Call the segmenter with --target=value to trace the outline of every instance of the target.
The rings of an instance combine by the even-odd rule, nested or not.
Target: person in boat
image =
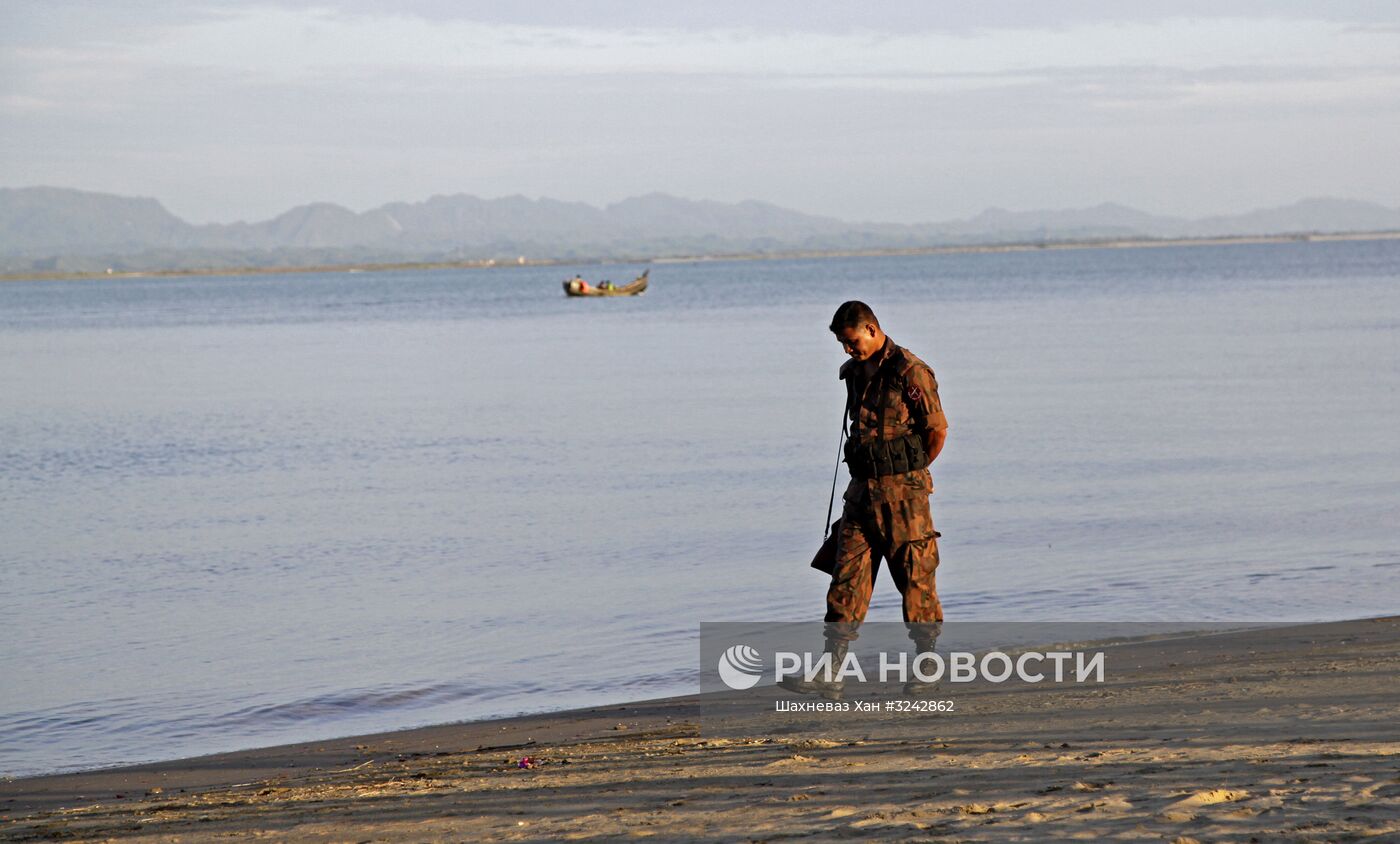
[[[838,670],[867,613],[880,560],[884,558],[903,601],[903,616],[917,656],[932,652],[944,617],[934,581],[939,561],[937,538],[928,504],[933,488],[928,466],[941,453],[949,429],[933,371],[924,361],[886,337],[869,305],[849,300],[838,308],[829,327],[849,358],[838,371],[846,386],[846,410],[851,427],[844,454],[852,478],[844,496],[841,518],[812,565],[830,574],[824,632],[826,653],[832,654],[831,664]],[[783,680],[782,686],[792,691],[840,697],[843,683],[835,677],[819,675],[810,682],[799,676]],[[907,695],[927,695],[938,686],[912,680],[904,686]]]

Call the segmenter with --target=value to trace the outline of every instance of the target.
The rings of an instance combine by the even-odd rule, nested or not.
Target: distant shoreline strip
[[[615,264],[667,264],[736,261],[749,261],[1025,252],[1068,250],[1145,248],[1353,241],[1400,240],[1400,231],[1320,234],[1316,233],[1188,238],[1136,238],[970,244],[889,249],[853,250],[800,250],[765,253],[749,253],[585,258],[579,259],[528,258],[516,261],[480,260],[435,262],[356,263],[298,266],[236,267],[136,271],[0,273],[0,281],[15,281],[270,275],[344,272],[348,273],[450,269],[487,269],[523,266],[569,266]]]

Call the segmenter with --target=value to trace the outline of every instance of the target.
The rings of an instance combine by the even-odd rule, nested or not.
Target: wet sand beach
[[[238,838],[309,841],[561,840],[635,838],[711,841],[862,837],[902,840],[1029,841],[1105,838],[1164,841],[1396,841],[1400,833],[1400,617],[1247,631],[1131,644],[1113,649],[1106,683],[1094,686],[971,687],[948,693],[958,704],[955,713],[879,713],[854,720],[796,716],[769,705],[715,709],[689,697],[272,748],[106,771],[27,779],[0,784],[0,839],[190,841]]]

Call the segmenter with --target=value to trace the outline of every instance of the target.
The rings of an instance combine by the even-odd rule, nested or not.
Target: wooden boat
[[[649,268],[633,281],[623,286],[612,286],[610,282],[603,282],[604,287],[591,285],[578,276],[563,282],[563,287],[567,296],[574,297],[631,296],[642,294],[647,288]]]

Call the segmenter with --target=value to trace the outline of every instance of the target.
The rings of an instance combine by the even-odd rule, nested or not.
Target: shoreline
[[[94,272],[0,272],[0,281],[42,281],[149,278],[230,277],[295,274],[358,273],[450,269],[493,269],[521,267],[574,266],[616,264],[664,264],[869,257],[889,257],[950,254],[982,254],[1071,250],[1189,247],[1195,246],[1276,244],[1306,242],[1379,241],[1400,239],[1400,231],[1311,233],[1190,238],[1135,238],[995,243],[864,250],[796,250],[767,253],[564,259],[527,259],[516,261],[479,260],[404,262],[366,262],[337,264]]]
[[[1400,616],[1236,631],[1129,643],[1113,647],[1114,674],[1102,687],[1042,686],[1001,689],[979,683],[956,691],[956,715],[882,715],[853,720],[801,718],[763,707],[705,709],[698,695],[295,744],[138,766],[0,781],[0,838],[167,841],[256,835],[303,840],[494,840],[661,835],[669,839],[722,840],[870,834],[951,836],[964,840],[1036,840],[1133,834],[1207,840],[1312,840],[1400,835]]]

